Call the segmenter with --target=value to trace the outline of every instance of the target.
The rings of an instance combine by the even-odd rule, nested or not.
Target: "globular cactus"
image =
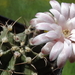
[[[30,43],[30,39],[34,37],[36,35],[40,33],[41,32],[36,32],[36,30],[31,26],[27,27],[24,31],[17,34],[16,33],[16,29],[14,29],[14,32],[12,32],[14,24],[9,24],[11,25],[6,24],[5,25],[1,25],[0,28],[1,29],[0,34],[0,75],[55,75],[59,74],[54,72],[56,71],[55,68],[56,68],[55,61],[54,62],[50,62],[48,58],[48,56],[42,54],[41,51],[41,47],[44,45],[32,46]]]

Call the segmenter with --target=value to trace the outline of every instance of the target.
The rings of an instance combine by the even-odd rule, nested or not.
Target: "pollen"
[[[66,38],[70,35],[70,31],[67,29],[62,31],[64,32],[63,33]]]

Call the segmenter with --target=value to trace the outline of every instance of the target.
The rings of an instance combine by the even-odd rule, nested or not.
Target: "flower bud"
[[[32,45],[33,45],[32,40],[33,42],[33,38],[30,38],[29,40],[29,44]]]
[[[25,32],[25,34],[30,34],[31,32],[31,30],[30,29],[26,29]]]
[[[22,46],[24,46],[25,42],[23,41],[19,44]]]
[[[27,63],[31,63],[32,60],[31,57],[26,57],[26,61]]]
[[[14,39],[16,42],[20,42],[20,37],[16,35],[15,34]]]
[[[15,51],[14,54],[15,57],[20,57],[21,54],[17,51]]]
[[[44,58],[44,55],[41,51],[38,55],[38,57],[43,58]]]
[[[25,52],[30,52],[32,50],[30,48],[26,46],[25,48]]]
[[[19,47],[17,46],[12,46],[11,50],[14,51],[19,49]]]
[[[8,31],[12,31],[12,27],[14,27],[12,25],[8,25],[7,29],[8,27]]]
[[[23,55],[24,51],[22,47],[20,50],[20,54],[21,52]]]

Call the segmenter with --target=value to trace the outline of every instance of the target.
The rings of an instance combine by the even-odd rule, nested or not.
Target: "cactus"
[[[30,42],[31,38],[32,38],[36,35],[42,33],[40,32],[36,32],[36,31],[31,25],[24,30],[24,31],[17,34],[16,33],[16,29],[14,29],[15,33],[14,34],[13,29],[14,23],[9,25],[8,25],[7,21],[5,25],[2,24],[0,27],[1,28],[0,35],[0,75],[56,75],[54,74],[58,75],[59,72],[59,69],[56,69],[56,61],[50,62],[48,58],[48,55],[46,55],[42,54],[40,50],[41,50],[41,48],[43,45],[44,44],[36,46],[32,46]],[[57,70],[58,72],[56,72]]]

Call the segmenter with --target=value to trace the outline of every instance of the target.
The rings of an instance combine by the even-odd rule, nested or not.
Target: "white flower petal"
[[[36,29],[41,30],[48,30],[46,31],[51,30],[53,29],[51,27],[50,29],[50,24],[48,23],[40,23],[36,24]]]
[[[69,16],[69,7],[67,3],[61,3],[61,13],[67,20]]]
[[[56,1],[50,1],[50,3],[53,9],[57,9],[56,10],[60,11],[60,4]]]
[[[56,24],[52,24],[43,22],[41,23],[36,24],[35,28],[36,26],[36,29],[41,30],[47,30],[47,31],[56,29],[57,27],[57,25]]]
[[[44,22],[46,21],[44,21],[39,18],[35,18],[31,20],[30,23],[30,24],[34,26],[39,23]]]
[[[66,26],[67,28],[71,33],[71,31],[74,27],[70,19],[66,22]]]
[[[70,35],[71,38],[75,38],[75,33],[74,33]]]
[[[41,50],[42,53],[45,54],[49,54],[54,44],[54,42],[47,42],[43,48]]]
[[[75,42],[75,37],[71,37],[70,40]]]
[[[75,17],[73,18],[68,22],[72,24],[74,30],[75,26]]]
[[[45,13],[51,17],[54,18],[53,15],[49,12],[43,12]]]
[[[75,41],[75,34],[73,34],[69,36],[71,41]]]
[[[71,32],[71,34],[75,34],[75,30],[74,28]]]
[[[59,27],[55,30],[54,30],[47,32],[45,36],[47,36],[49,38],[55,40],[53,39],[57,39],[61,37],[61,27],[60,26],[56,26]]]
[[[49,58],[51,61],[55,60],[63,48],[63,43],[61,41],[57,41],[59,42],[56,42],[54,46],[53,46],[51,51],[50,54]],[[59,46],[60,46],[60,47],[59,48]]]
[[[64,43],[64,47],[62,51],[59,55],[57,59],[57,66],[59,67],[63,67],[66,61],[70,56],[71,58],[72,50],[72,45],[70,40],[65,39]]]
[[[65,38],[64,45],[64,49],[66,52],[66,54],[69,58],[71,56],[72,52],[72,44],[70,40],[66,39]]]
[[[75,4],[73,3],[72,2],[70,9],[70,18],[71,18],[75,17]]]
[[[51,41],[51,39],[50,39],[45,36],[46,34],[47,33],[42,33],[44,34],[41,34],[32,39],[31,42],[33,45],[37,45],[48,42],[49,41]]]
[[[60,68],[64,66],[68,57],[67,58],[66,53],[63,53],[59,54],[59,55],[57,59],[57,66]]]
[[[49,15],[45,13],[40,12],[36,14],[35,17],[42,19],[44,21],[46,21],[50,23],[54,23],[54,22],[53,18]]]
[[[47,37],[54,40],[54,39],[58,38],[58,36],[59,34],[52,30],[52,31],[47,32],[46,37]]]
[[[64,16],[62,15],[59,16],[58,24],[59,24],[64,30],[66,26],[65,22],[66,24],[66,20]]]
[[[54,15],[54,19],[55,17],[58,21],[60,14],[60,12],[55,9],[50,9],[49,11]]]

